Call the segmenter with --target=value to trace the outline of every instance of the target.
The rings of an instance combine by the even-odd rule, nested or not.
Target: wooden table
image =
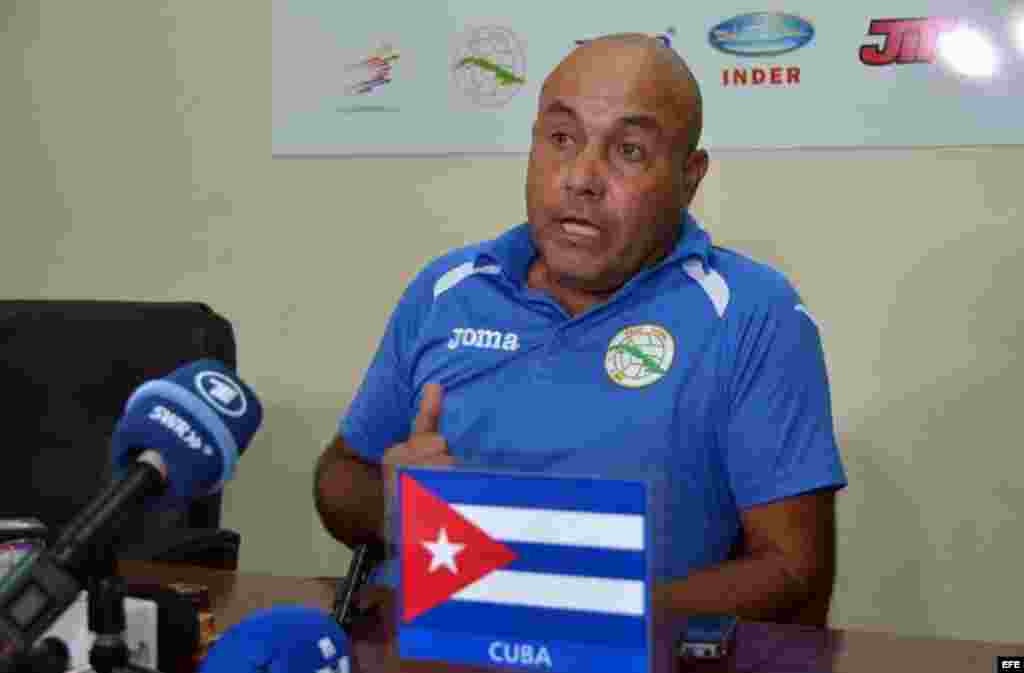
[[[1024,655],[1024,644],[1011,645],[969,641],[899,637],[870,631],[825,629],[764,623],[740,623],[735,648],[728,660],[711,665],[681,665],[680,671],[744,673],[877,673],[912,671],[926,673],[946,673],[993,672],[996,655]],[[120,573],[129,580],[166,583],[185,582],[206,585],[209,590],[218,630],[222,631],[241,621],[251,611],[280,604],[300,604],[329,610],[336,581],[330,578],[300,578],[251,573],[240,573],[166,564],[123,562]],[[353,639],[354,669],[366,673],[464,673],[475,669],[438,663],[400,662],[394,652],[391,625],[356,632]]]

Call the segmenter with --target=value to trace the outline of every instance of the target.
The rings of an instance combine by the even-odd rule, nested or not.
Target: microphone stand
[[[107,539],[119,519],[151,496],[159,495],[166,487],[161,455],[154,451],[148,451],[133,465],[126,476],[108,486],[62,530],[52,549],[37,548],[20,559],[0,581],[0,641],[4,641],[0,657],[0,672],[9,661],[29,652],[38,640],[77,599],[89,574],[82,566],[100,545],[108,544]]]
[[[124,638],[126,623],[124,582],[116,573],[116,559],[113,544],[100,542],[94,544],[85,553],[77,575],[83,578],[87,592],[87,622],[89,631],[96,635],[89,653],[89,661],[94,673],[160,673],[155,670],[131,662],[129,649]],[[0,673],[65,673],[70,663],[70,654],[66,644],[59,638],[49,637],[26,651],[15,654],[6,661],[0,661]]]
[[[12,652],[6,646],[0,658],[0,673],[65,673],[70,667],[70,652],[67,646],[61,639],[54,637],[48,637],[34,645],[26,651]]]
[[[94,673],[160,673],[154,669],[131,663],[129,649],[124,638],[126,619],[124,604],[125,594],[123,579],[116,575],[116,559],[111,546],[102,546],[93,558],[93,568],[88,580],[88,628],[96,636],[89,654],[89,661]]]
[[[94,580],[115,575],[112,535],[118,521],[149,497],[158,495],[166,489],[161,455],[149,450],[134,464],[125,477],[109,485],[61,531],[52,549],[38,549],[21,559],[0,581],[0,641],[6,641],[0,650],[0,672],[35,668],[44,657],[35,656],[36,642],[76,600],[81,590]],[[123,636],[124,623],[123,604],[119,603],[110,622],[97,621],[102,666],[112,665],[116,671],[120,665],[120,655],[105,660],[106,648],[116,650],[115,641]],[[105,587],[97,586],[101,594]],[[90,606],[93,599],[90,591]]]

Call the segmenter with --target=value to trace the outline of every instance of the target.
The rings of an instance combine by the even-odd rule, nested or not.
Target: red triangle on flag
[[[497,569],[505,566],[516,558],[516,554],[504,544],[495,540],[410,476],[403,473],[400,478],[401,504],[403,621],[407,622],[445,601],[448,597]]]

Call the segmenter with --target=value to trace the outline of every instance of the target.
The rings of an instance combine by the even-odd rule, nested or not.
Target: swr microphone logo
[[[207,402],[222,414],[236,418],[243,416],[248,408],[245,396],[239,385],[230,378],[216,371],[203,371],[196,375],[195,382],[196,389]]]

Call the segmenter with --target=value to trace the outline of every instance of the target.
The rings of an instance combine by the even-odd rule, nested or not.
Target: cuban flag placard
[[[650,670],[649,574],[647,548],[647,488],[642,482],[444,469],[399,468],[397,513],[400,551],[399,653],[402,657],[497,667],[564,672],[594,670],[644,673]]]

